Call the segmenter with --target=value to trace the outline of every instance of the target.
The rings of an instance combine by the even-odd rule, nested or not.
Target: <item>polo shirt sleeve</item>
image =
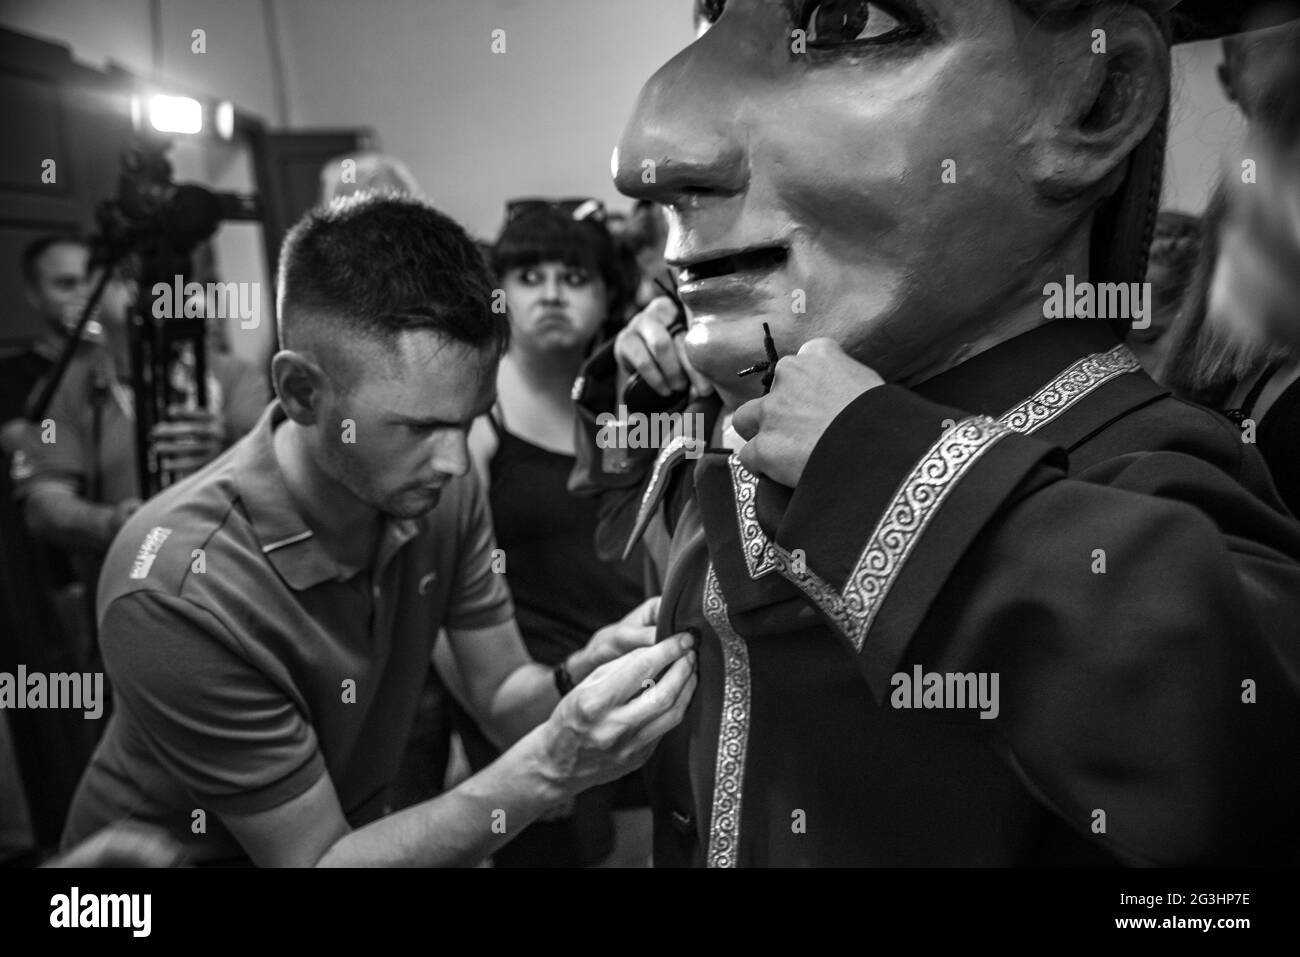
[[[105,610],[101,621],[101,642],[106,670],[117,700],[154,759],[184,786],[197,806],[221,813],[254,813],[274,808],[301,794],[327,770],[314,731],[287,694],[237,653],[238,643],[212,614],[185,599],[153,592],[135,592],[115,599]]]
[[[475,471],[471,470],[465,478],[465,493],[461,501],[460,553],[457,557],[454,583],[444,624],[449,628],[468,630],[482,629],[510,621],[514,616],[513,603],[505,581],[504,566],[498,558],[490,511],[484,489]]]
[[[42,423],[35,426],[43,439],[26,446],[15,456],[11,466],[11,475],[15,498],[21,503],[37,484],[51,481],[74,486],[78,492],[84,492],[85,478],[89,471],[89,436],[84,434],[84,408],[79,404],[77,395],[81,390],[72,387],[78,381],[70,377],[55,394]],[[53,441],[43,441],[47,437]]]

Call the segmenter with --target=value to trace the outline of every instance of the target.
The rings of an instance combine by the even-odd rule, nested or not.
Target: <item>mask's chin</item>
[[[739,371],[765,360],[762,323],[766,320],[773,328],[774,337],[781,338],[771,318],[760,315],[744,321],[695,323],[685,337],[686,354],[693,366],[717,387],[733,393],[742,394],[752,390],[746,383],[750,377],[738,378]],[[760,374],[752,379],[761,379]]]

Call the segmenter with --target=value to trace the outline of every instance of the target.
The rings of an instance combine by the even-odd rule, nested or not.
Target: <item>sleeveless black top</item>
[[[507,431],[491,413],[488,418],[499,442],[490,466],[489,498],[497,543],[506,555],[505,575],[516,607],[516,620],[533,659],[551,667],[587,643],[594,631],[623,617],[644,598],[640,553],[621,563],[602,563],[595,554],[594,539],[598,516],[598,500],[571,496],[566,487],[575,458],[545,449]]]
[[[509,432],[491,413],[488,417],[499,444],[490,464],[489,498],[496,540],[506,557],[505,574],[516,608],[516,619],[531,657],[551,667],[588,642],[594,631],[623,617],[645,597],[642,575],[643,554],[638,548],[627,562],[612,564],[597,560],[594,540],[598,508],[597,500],[573,497],[566,488],[574,457],[541,448]],[[614,846],[613,807],[646,804],[638,774],[584,791],[576,797],[569,815],[560,819],[535,822],[492,857],[497,867],[571,867],[591,865],[607,857]],[[479,771],[498,756],[496,750],[464,710],[453,703],[450,709],[471,767]]]

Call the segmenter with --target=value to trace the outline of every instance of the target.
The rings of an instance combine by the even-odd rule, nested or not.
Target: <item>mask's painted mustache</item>
[[[737,272],[775,268],[784,264],[788,257],[788,251],[782,247],[764,247],[735,254],[698,262],[682,269],[679,274],[679,280],[683,285],[695,281],[726,275]]]

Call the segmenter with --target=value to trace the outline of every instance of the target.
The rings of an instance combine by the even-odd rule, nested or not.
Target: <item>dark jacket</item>
[[[621,472],[595,449],[595,412],[609,392],[583,382],[587,449],[572,487],[604,496],[608,543],[634,524],[649,529],[665,580],[658,634],[699,629],[699,686],[683,724],[664,739],[650,763],[657,865],[970,865],[1295,863],[1300,856],[1300,627],[1300,526],[1284,513],[1259,455],[1221,417],[1168,396],[1100,323],[1057,321],[998,346],[912,389],[889,384],[866,392],[840,414],[817,444],[796,490],[753,476],[724,450],[709,451],[689,469],[679,449],[664,453],[648,478],[649,455],[631,455]],[[997,675],[997,708],[954,705],[959,692]],[[947,690],[928,700],[909,685],[934,673]],[[695,407],[716,418],[716,403]]]

